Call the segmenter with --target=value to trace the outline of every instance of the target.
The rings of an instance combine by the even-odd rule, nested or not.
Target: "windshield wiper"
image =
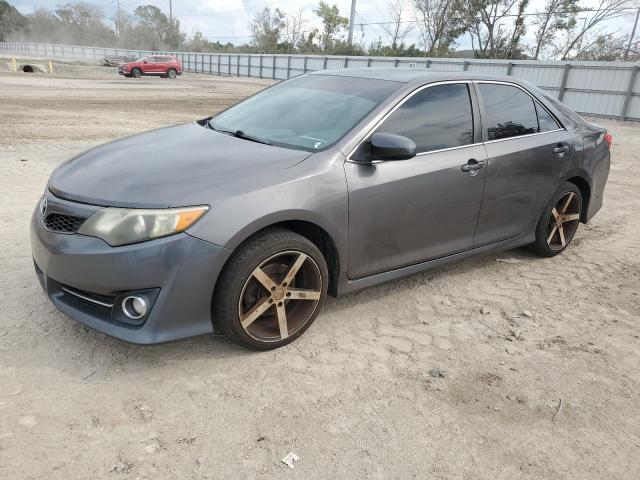
[[[235,137],[263,144],[270,145],[273,143],[261,138],[246,134],[243,130],[228,130],[222,129],[215,127],[211,121],[208,121],[207,124],[209,127],[215,131],[231,135]]]
[[[246,134],[241,130],[235,130],[237,131],[233,132],[233,136],[251,141],[268,145],[272,145],[270,141]]]

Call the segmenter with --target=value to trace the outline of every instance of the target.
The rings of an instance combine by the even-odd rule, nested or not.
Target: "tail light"
[[[612,144],[613,139],[612,135],[607,133],[606,135],[605,133],[604,139],[607,143],[609,147],[610,148]]]

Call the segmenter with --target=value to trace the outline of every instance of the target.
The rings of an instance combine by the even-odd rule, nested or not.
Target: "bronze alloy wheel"
[[[268,258],[253,270],[243,286],[238,304],[238,313],[241,326],[250,337],[260,342],[278,342],[293,335],[307,324],[317,309],[323,290],[322,277],[319,267],[313,258],[303,252],[291,250],[278,253]]]
[[[547,229],[547,243],[550,249],[557,251],[563,249],[572,239],[579,225],[581,210],[581,201],[579,196],[575,193],[570,191],[563,195],[551,211]]]

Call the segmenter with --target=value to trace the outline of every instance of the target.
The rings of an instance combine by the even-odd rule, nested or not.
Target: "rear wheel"
[[[239,344],[255,350],[269,350],[288,344],[301,335],[315,320],[326,298],[328,273],[325,260],[316,246],[307,239],[293,232],[282,229],[271,229],[257,236],[241,246],[233,256],[222,274],[214,296],[214,319],[217,327]]]
[[[566,181],[549,203],[540,220],[536,229],[536,240],[531,249],[541,256],[549,257],[557,255],[565,249],[572,240],[578,228],[582,212],[582,199],[581,192],[575,184]]]
[[[176,70],[172,68],[167,71],[167,77],[171,79],[175,79],[177,75],[177,71]]]

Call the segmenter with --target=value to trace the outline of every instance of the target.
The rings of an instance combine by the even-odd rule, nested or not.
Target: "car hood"
[[[49,184],[50,192],[61,198],[95,205],[140,208],[163,208],[211,203],[216,191],[223,187],[228,190],[233,183],[258,183],[270,174],[296,165],[309,156],[309,152],[262,144],[213,131],[195,123],[165,128],[125,138],[94,148],[64,163],[53,172]]]

